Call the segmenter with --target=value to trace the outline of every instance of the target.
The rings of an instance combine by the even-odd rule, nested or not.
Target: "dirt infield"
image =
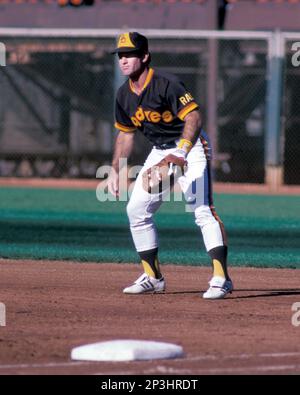
[[[89,189],[96,190],[99,185],[104,185],[100,179],[67,179],[49,178],[45,179],[39,178],[16,178],[13,177],[9,178],[0,178],[0,186],[39,188],[60,188],[83,189]],[[214,191],[217,193],[251,194],[263,194],[286,195],[300,195],[300,185],[286,185],[278,186],[275,190],[264,184],[230,183],[214,182]]]
[[[0,327],[0,374],[143,374],[147,375],[168,374],[257,374],[300,373],[300,326],[292,326],[292,305],[300,300],[300,270],[233,268],[231,272],[236,290],[229,298],[219,301],[204,301],[200,295],[206,288],[211,269],[168,265],[163,266],[168,288],[165,294],[131,296],[122,294],[121,290],[140,274],[138,265],[134,265],[0,260],[0,301],[6,305],[6,326]],[[72,347],[88,343],[114,339],[137,339],[166,341],[182,345],[185,352],[184,359],[106,363],[73,362],[69,359]]]

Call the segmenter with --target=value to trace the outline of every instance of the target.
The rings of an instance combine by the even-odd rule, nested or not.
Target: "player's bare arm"
[[[129,157],[133,149],[134,133],[125,133],[120,131],[116,139],[112,163],[112,170],[108,178],[107,184],[109,192],[115,196],[119,196],[119,173],[121,169],[120,166],[120,159]]]
[[[195,110],[191,112],[185,117],[184,123],[185,121],[184,129],[181,138],[189,141],[194,145],[198,138],[200,134],[202,125],[202,120],[200,112],[197,110]]]
[[[199,110],[195,110],[186,115],[184,122],[184,127],[183,132],[181,136],[177,145],[177,150],[173,154],[169,154],[164,160],[163,163],[165,166],[165,162],[169,167],[171,163],[174,173],[176,166],[180,166],[183,172],[186,157],[191,149],[198,139],[201,132],[202,121],[201,116]]]
[[[116,172],[118,172],[122,169],[119,168],[119,160],[122,158],[128,158],[132,152],[133,146],[134,137],[134,133],[125,133],[121,131],[119,131],[119,133],[116,139],[114,150],[113,158],[112,162],[112,166]]]

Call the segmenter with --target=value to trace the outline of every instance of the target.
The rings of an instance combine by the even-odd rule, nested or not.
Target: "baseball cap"
[[[141,34],[137,32],[127,32],[119,35],[118,40],[117,48],[112,52],[113,54],[118,53],[132,52],[143,53],[148,53],[148,41],[146,37]]]

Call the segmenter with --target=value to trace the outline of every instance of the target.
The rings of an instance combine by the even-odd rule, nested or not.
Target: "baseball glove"
[[[145,171],[143,174],[143,187],[145,191],[152,194],[157,193],[161,193],[167,189],[172,188],[175,182],[179,177],[183,175],[187,164],[186,160],[182,157],[177,156],[172,154],[168,154],[167,156],[158,163]]]

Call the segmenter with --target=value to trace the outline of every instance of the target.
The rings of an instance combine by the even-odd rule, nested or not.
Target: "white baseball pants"
[[[184,195],[186,204],[186,211],[193,211],[195,216],[195,222],[201,229],[204,242],[207,251],[226,244],[224,226],[214,210],[212,199],[211,180],[209,164],[209,152],[210,150],[207,141],[200,137],[186,158],[188,163],[187,170],[184,175],[179,178],[178,182]],[[150,194],[143,189],[142,182],[142,175],[145,170],[156,164],[166,156],[176,150],[176,148],[162,150],[154,147],[147,158],[144,165],[137,178],[127,208],[127,212],[130,224],[131,232],[136,249],[139,252],[153,249],[158,247],[158,240],[157,231],[153,219],[153,215],[159,208],[163,201],[164,193]]]

